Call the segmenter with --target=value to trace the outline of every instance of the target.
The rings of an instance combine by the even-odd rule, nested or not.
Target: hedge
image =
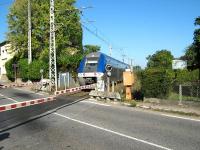
[[[43,73],[44,77],[47,77],[48,75],[48,64],[40,60],[35,60],[30,64],[29,69],[29,79],[32,81],[36,81],[41,79],[41,75],[40,71],[42,68],[44,72]]]
[[[19,71],[19,77],[22,78],[23,81],[27,81],[29,79],[28,72],[29,67],[28,64],[28,59],[21,59],[18,61]]]
[[[142,84],[142,89],[144,93],[144,96],[150,98],[167,98],[169,95],[172,88],[172,83],[173,75],[172,71],[163,69],[147,69],[143,71],[141,80]]]
[[[7,76],[9,80],[14,81],[15,77],[14,68],[13,70],[13,65],[15,61],[13,57],[12,59],[8,60],[5,65],[6,71]]]
[[[16,63],[18,64],[17,77],[23,78],[22,79],[23,81],[27,81],[28,79],[32,81],[37,81],[41,79],[41,76],[40,69],[43,69],[44,71],[43,73],[44,77],[48,77],[48,63],[46,63],[40,60],[33,60],[33,61],[29,66],[28,64],[28,60],[26,59],[21,59],[17,61],[15,58],[14,58],[7,61],[5,67],[6,67],[7,77],[10,79],[8,80],[14,81],[15,76],[14,67],[13,69],[13,64]]]

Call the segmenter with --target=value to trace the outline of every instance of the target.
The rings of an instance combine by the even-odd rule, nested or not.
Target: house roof
[[[8,42],[9,41],[4,41],[0,43],[0,46],[3,46],[7,44]]]

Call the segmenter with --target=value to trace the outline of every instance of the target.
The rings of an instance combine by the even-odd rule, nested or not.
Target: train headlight
[[[107,73],[108,78],[109,77],[111,76],[111,72],[109,70]]]

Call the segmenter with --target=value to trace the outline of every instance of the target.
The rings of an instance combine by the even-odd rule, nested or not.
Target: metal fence
[[[172,92],[179,95],[179,100],[181,99],[185,100],[189,100],[200,101],[200,82],[198,81],[196,82],[189,82],[181,84],[175,83],[174,84],[172,90]]]
[[[79,86],[79,85],[73,78],[71,73],[67,72],[62,73],[60,72],[58,76],[58,87],[61,91],[62,90],[73,87]]]

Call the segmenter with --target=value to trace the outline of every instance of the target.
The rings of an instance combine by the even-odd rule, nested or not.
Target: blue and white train
[[[115,82],[122,81],[123,77],[123,72],[124,70],[129,68],[129,65],[109,56],[106,55],[106,54],[99,52],[93,52],[95,53],[91,53],[84,57],[80,63],[78,70],[78,76],[80,84],[83,85],[91,84],[100,82],[104,84],[106,80],[107,75],[106,73],[106,69],[105,69],[108,64],[112,66],[111,75],[110,80]]]

